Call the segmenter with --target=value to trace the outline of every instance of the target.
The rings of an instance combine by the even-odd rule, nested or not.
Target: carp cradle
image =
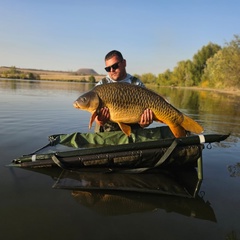
[[[202,180],[202,152],[205,143],[219,142],[225,140],[229,135],[210,134],[200,135],[193,135],[175,139],[168,126],[162,126],[160,127],[134,130],[129,138],[121,131],[97,133],[83,133],[59,134],[49,136],[49,143],[40,149],[30,154],[24,155],[13,160],[11,166],[28,168],[52,167],[57,166],[66,169],[86,169],[92,171],[98,169],[109,172],[113,171],[131,173],[138,173],[145,172],[152,169],[162,167],[175,167],[184,166],[198,167],[198,177]]]

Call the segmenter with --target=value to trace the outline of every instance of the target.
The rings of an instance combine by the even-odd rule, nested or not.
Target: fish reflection
[[[199,192],[201,182],[198,178],[196,170],[193,168],[189,169],[182,169],[172,170],[162,169],[150,173],[138,174],[114,173],[85,172],[69,171],[64,170],[52,188],[61,189],[72,189],[71,193],[76,202],[100,214],[107,215],[119,215],[136,213],[154,211],[159,209],[163,209],[167,212],[175,212],[187,216],[216,222],[216,218],[213,210],[209,202],[204,200],[201,192]]]

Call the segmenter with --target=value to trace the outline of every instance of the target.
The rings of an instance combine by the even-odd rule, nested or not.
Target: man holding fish
[[[123,82],[140,86],[145,87],[143,83],[137,78],[131,75],[126,72],[126,61],[120,52],[116,50],[111,50],[105,57],[105,65],[106,65],[105,69],[109,74],[103,79],[99,81],[96,85],[119,82]],[[95,120],[96,122],[95,132],[102,131],[112,131],[121,130],[118,124],[110,121],[110,113],[108,108],[104,106],[100,111],[98,115]],[[135,124],[131,124],[131,128],[138,128],[142,127],[143,128],[149,126],[153,121],[153,115],[151,109],[146,109],[141,116],[140,122]]]
[[[141,127],[146,127],[154,121],[168,125],[173,134],[176,138],[185,137],[188,132],[199,134],[203,132],[203,129],[201,125],[177,109],[173,106],[160,95],[152,90],[145,88],[139,80],[127,74],[125,69],[126,65],[126,61],[121,56],[115,55],[107,54],[111,57],[106,58],[106,70],[110,74],[96,86],[94,88],[80,96],[73,104],[75,108],[88,111],[91,113],[89,124],[90,129],[94,120],[101,126],[103,126],[103,131],[109,131],[120,130],[114,128],[112,124],[116,123],[121,130],[129,137],[134,126]],[[109,119],[112,125],[108,128]]]

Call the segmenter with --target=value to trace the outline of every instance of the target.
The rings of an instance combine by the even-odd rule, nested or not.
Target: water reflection
[[[209,201],[204,201],[204,192],[200,191],[201,182],[198,178],[197,171],[193,168],[182,168],[176,170],[162,169],[155,170],[152,172],[141,174],[113,173],[105,173],[99,170],[83,171],[75,171],[61,170],[59,168],[43,169],[31,170],[51,176],[55,181],[53,188],[57,189],[72,190],[71,194],[77,203],[90,209],[98,214],[112,216],[155,211],[162,209],[168,212],[174,212],[185,216],[217,222],[216,217]]]
[[[217,221],[209,202],[205,202],[203,198],[198,193],[200,185],[196,171],[192,170],[185,170],[181,172],[159,171],[157,173],[145,174],[101,174],[64,172],[61,177],[55,185],[55,188],[62,188],[73,189],[72,195],[78,203],[87,207],[100,214],[109,215],[118,215],[154,211],[159,209],[163,209],[167,212],[175,212],[186,216],[213,221]]]
[[[28,81],[30,80],[19,80],[11,79],[13,80],[6,79],[8,80],[0,80],[0,90],[2,89],[11,91],[26,90],[56,90],[61,90],[69,92],[76,91],[80,93],[85,92],[94,87],[94,84],[89,84],[78,82],[66,82],[62,81],[60,82],[48,81],[34,80]]]
[[[228,140],[232,142],[236,141],[236,137],[240,137],[240,96],[234,95],[235,94],[220,93],[212,91],[195,90],[174,88],[166,88],[158,88],[157,92],[162,95],[170,101],[172,105],[189,115],[203,125],[205,133],[220,133],[227,134],[229,133],[233,136]]]

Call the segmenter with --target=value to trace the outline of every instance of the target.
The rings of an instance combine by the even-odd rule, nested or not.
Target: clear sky
[[[75,71],[81,68],[91,68],[100,74],[105,74],[104,65],[104,58],[107,52],[114,49],[121,51],[127,62],[127,71],[132,74],[152,73],[157,75],[168,69],[172,70],[179,61],[191,59],[195,53],[210,42],[224,46],[226,42],[233,40],[235,34],[240,36],[240,0],[121,0],[117,1],[95,0],[0,0],[0,66],[14,66],[24,68],[30,68],[52,70]]]

